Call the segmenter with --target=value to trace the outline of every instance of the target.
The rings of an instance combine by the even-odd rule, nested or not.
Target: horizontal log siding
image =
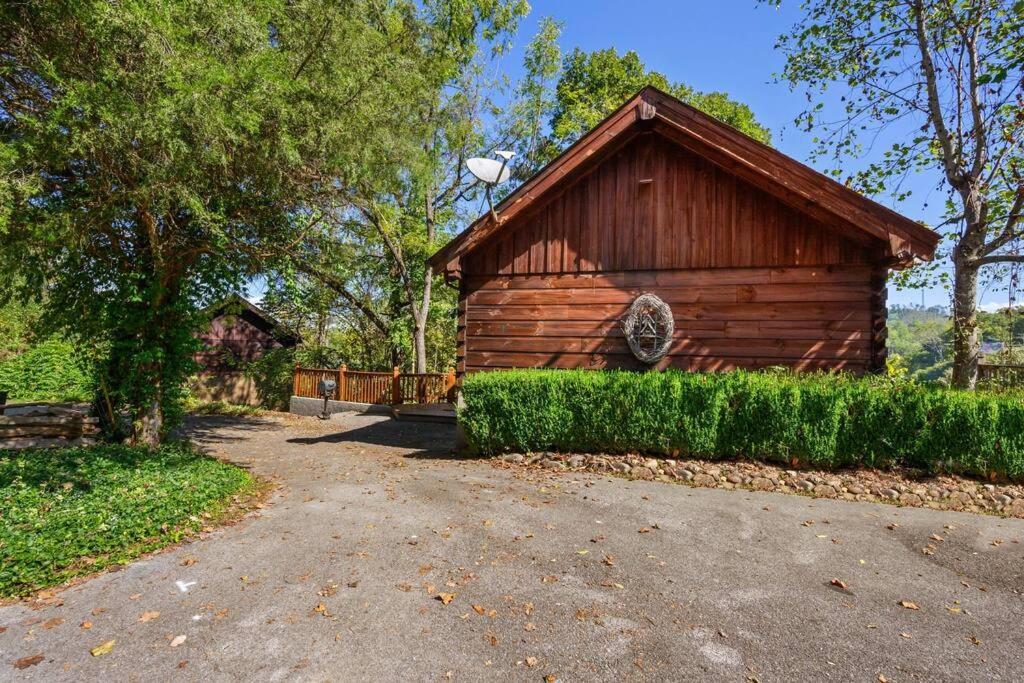
[[[479,276],[466,278],[460,323],[460,370],[520,367],[646,368],[634,359],[621,332],[620,321],[633,299],[643,292],[655,293],[672,307],[676,328],[669,355],[656,366],[700,370],[717,370],[784,365],[800,369],[839,368],[862,373],[877,361],[877,270],[867,266],[798,266],[783,268],[746,268],[611,272],[541,276]]]

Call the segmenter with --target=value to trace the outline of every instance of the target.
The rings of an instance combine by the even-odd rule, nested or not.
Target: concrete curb
[[[385,405],[329,400],[327,404],[328,413],[354,412],[358,413],[392,415],[391,406]],[[289,412],[296,415],[312,417],[320,415],[323,410],[323,399],[293,396],[290,399]]]

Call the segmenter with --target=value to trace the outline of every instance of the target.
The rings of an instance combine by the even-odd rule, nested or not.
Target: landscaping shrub
[[[514,370],[471,374],[465,378],[459,419],[471,450],[485,455],[506,451],[539,451],[679,454],[710,459],[748,457],[781,462],[796,461],[819,468],[904,466],[935,472],[1024,477],[1024,397],[1020,394],[957,391],[889,378],[779,372],[686,373],[567,370]]]
[[[52,339],[37,344],[23,353],[0,362],[0,391],[7,391],[9,402],[30,401],[88,401],[92,399],[95,386],[94,376],[87,364],[76,352],[74,346],[64,341]]]
[[[255,480],[244,470],[202,455],[181,444],[168,444],[155,451],[118,445],[56,450],[0,451],[0,575],[0,597],[22,595],[113,564],[124,563],[142,553],[173,543],[209,521],[203,515],[216,515],[227,507],[232,496],[255,489]]]

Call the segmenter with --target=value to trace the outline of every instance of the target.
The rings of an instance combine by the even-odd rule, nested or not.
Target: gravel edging
[[[689,459],[666,459],[629,455],[581,454],[543,453],[512,453],[497,457],[499,461],[564,471],[581,471],[615,475],[638,480],[655,480],[685,484],[696,487],[765,491],[853,501],[881,502],[902,506],[972,512],[1024,518],[1024,486],[1013,484],[998,485],[952,475],[918,477],[900,470],[886,471],[863,469],[837,471],[795,470],[757,461],[708,461]]]

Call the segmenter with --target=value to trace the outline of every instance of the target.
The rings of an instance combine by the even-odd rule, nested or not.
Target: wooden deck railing
[[[324,379],[337,381],[337,385],[334,400],[364,403],[398,405],[408,403],[442,403],[454,401],[455,375],[453,369],[445,373],[403,373],[396,367],[390,372],[349,371],[345,365],[337,369],[321,368],[306,368],[296,365],[293,377],[293,395],[300,397],[321,398],[317,391],[319,381]]]
[[[1004,364],[978,363],[978,382],[999,387],[1024,387],[1024,364]]]

